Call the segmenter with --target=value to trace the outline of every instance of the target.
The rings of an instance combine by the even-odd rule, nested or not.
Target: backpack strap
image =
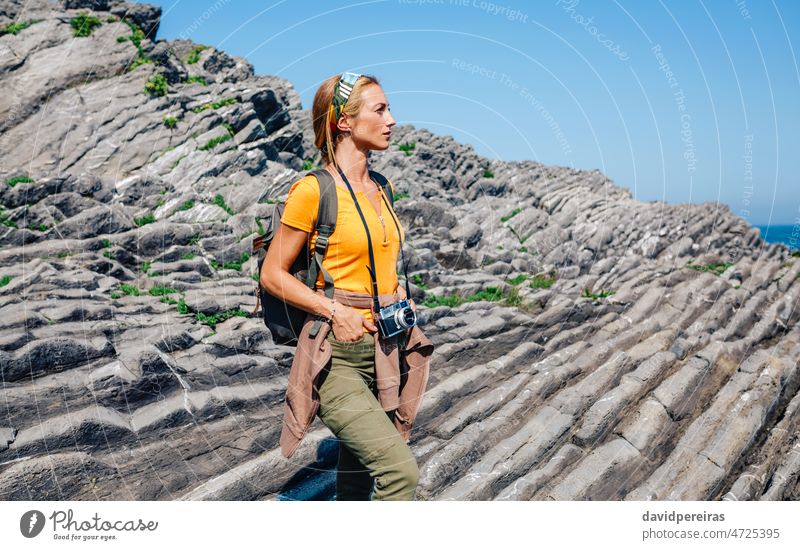
[[[394,198],[391,185],[389,184],[388,179],[377,171],[369,170],[369,175],[377,181],[381,186],[389,199],[390,203],[393,209],[394,203]]]
[[[324,293],[328,298],[333,299],[334,291],[334,282],[332,277],[322,264],[329,243],[329,239],[335,230],[338,207],[338,201],[335,183],[329,172],[323,168],[309,173],[317,179],[320,189],[320,196],[316,227],[318,233],[314,248],[311,252],[312,257],[310,262],[306,284],[314,291],[318,274],[321,270],[324,280]],[[315,338],[324,319],[318,317],[309,333],[312,338]]]

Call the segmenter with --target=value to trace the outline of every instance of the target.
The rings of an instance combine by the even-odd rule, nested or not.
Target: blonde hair
[[[325,80],[318,89],[315,95],[312,108],[313,126],[315,134],[315,145],[320,152],[325,165],[332,164],[337,167],[335,157],[336,139],[340,133],[336,125],[335,109],[332,102],[335,85],[339,82],[342,74],[337,74]],[[356,82],[347,102],[341,112],[355,118],[362,105],[362,93],[365,87],[372,84],[380,85],[378,79],[371,75],[362,75]]]

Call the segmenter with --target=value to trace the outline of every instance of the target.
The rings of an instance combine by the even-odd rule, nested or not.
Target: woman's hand
[[[363,336],[363,327],[366,327],[371,332],[376,332],[378,329],[376,325],[368,320],[362,313],[351,307],[337,303],[333,318],[332,327],[333,334],[336,340],[347,342],[354,342],[360,340]]]

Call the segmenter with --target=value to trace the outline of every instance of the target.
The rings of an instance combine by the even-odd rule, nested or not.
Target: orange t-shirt
[[[322,265],[332,277],[336,288],[356,292],[373,294],[373,288],[369,270],[370,265],[367,236],[361,219],[349,191],[337,185],[338,212],[335,232],[331,235]],[[397,265],[401,239],[405,239],[405,231],[397,219],[401,233],[398,237],[397,227],[390,211],[390,201],[381,190],[381,214],[384,220],[383,225],[373,205],[363,192],[355,192],[356,196],[370,232],[379,294],[392,294],[398,286]],[[293,183],[290,188],[281,220],[285,225],[310,233],[315,225],[319,204],[319,185],[314,176],[308,175]],[[369,320],[373,320],[371,309],[355,308]],[[324,288],[324,276],[319,272],[315,288]],[[313,251],[318,231],[314,230],[308,247]],[[389,182],[392,192],[394,186]],[[370,332],[364,327],[364,332]]]

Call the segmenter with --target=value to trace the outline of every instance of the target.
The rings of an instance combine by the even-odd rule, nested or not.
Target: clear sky
[[[479,154],[502,160],[530,159],[549,164],[600,170],[640,200],[675,203],[721,201],[751,224],[800,224],[800,51],[800,2],[793,0],[644,1],[556,0],[541,2],[510,0],[413,0],[323,1],[170,0],[152,2],[163,8],[159,39],[187,38],[249,59],[258,74],[280,75],[293,83],[307,109],[320,82],[330,76],[347,70],[378,76],[398,122],[425,128],[473,145]]]

